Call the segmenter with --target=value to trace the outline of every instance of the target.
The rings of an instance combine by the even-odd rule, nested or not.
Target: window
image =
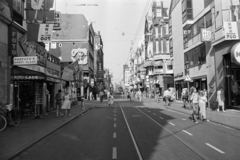
[[[155,33],[156,37],[160,36],[158,35],[159,33],[158,32],[158,28],[153,28],[155,29]]]
[[[193,19],[192,4],[192,0],[183,0],[182,3],[182,19],[184,24],[187,20],[192,20]]]
[[[22,0],[13,0],[13,7],[14,11],[15,11],[22,16],[24,15],[24,1]]]
[[[169,40],[166,40],[166,53],[169,53]]]
[[[161,47],[162,45],[161,49],[161,53],[164,53],[163,47],[164,43],[163,45],[163,40],[161,40]]]
[[[211,12],[210,12],[206,14],[205,17],[206,28],[210,27],[212,24],[212,16]]]
[[[160,9],[156,9],[156,17],[162,17],[162,10]]]
[[[156,53],[160,53],[159,50],[159,41],[157,39],[156,44]]]
[[[240,18],[240,6],[234,5],[232,7],[232,21],[238,21]]]
[[[199,34],[200,33],[202,28],[205,28],[204,21],[204,17],[200,18],[197,22],[197,33]]]
[[[173,65],[167,65],[167,69],[170,70],[174,69],[173,68]]]

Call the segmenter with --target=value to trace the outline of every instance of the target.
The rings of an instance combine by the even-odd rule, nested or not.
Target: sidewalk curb
[[[57,127],[51,131],[47,133],[41,137],[37,139],[33,142],[27,146],[16,153],[8,158],[8,160],[11,160],[15,158],[29,148],[37,143],[51,134],[57,130],[71,122],[80,116],[84,114],[93,108],[91,107],[89,108],[84,110],[80,113],[74,117],[65,122],[66,123],[61,124]]]
[[[209,119],[209,123],[210,122],[220,125],[225,126],[230,128],[235,129],[240,131],[240,128],[225,124],[215,121],[211,119]],[[170,108],[167,107],[167,109],[175,111],[181,113],[188,115],[192,116],[191,115],[191,114],[181,111]]]

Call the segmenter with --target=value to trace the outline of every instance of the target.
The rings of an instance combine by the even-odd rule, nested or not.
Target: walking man
[[[198,109],[199,101],[199,96],[195,87],[193,90],[193,92],[191,96],[192,106],[193,110],[192,115],[192,120],[195,122],[193,123],[198,123],[197,118],[199,107]]]
[[[63,90],[59,89],[57,94],[55,95],[56,105],[56,115],[57,117],[62,115],[61,111],[61,107],[63,98],[62,91]]]

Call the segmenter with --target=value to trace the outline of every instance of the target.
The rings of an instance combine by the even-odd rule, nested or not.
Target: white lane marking
[[[114,118],[114,121],[116,121],[116,118]]]
[[[192,134],[184,130],[182,130],[182,131],[191,136],[194,136]]]
[[[116,128],[116,123],[114,123],[114,128]]]
[[[170,122],[168,123],[174,126],[176,125]]]
[[[154,112],[153,115],[156,115]]]
[[[165,118],[159,117],[160,119],[164,119]]]
[[[180,138],[179,138],[173,133],[165,127],[156,121],[145,113],[139,109],[137,108],[140,112],[150,119],[154,122],[159,126],[165,130],[169,133],[174,137],[177,139],[191,150],[193,151],[198,155],[204,159],[206,159],[208,158],[204,155],[195,150],[189,145],[186,143]]]
[[[117,136],[115,132],[113,134],[113,138],[117,138],[115,137]]]
[[[130,127],[127,121],[126,117],[122,108],[119,102],[118,102],[122,113],[125,121],[130,134],[133,142],[139,158],[139,160],[143,160],[143,158],[138,147],[135,139],[132,132]],[[139,110],[138,107],[137,109]]]
[[[112,154],[112,159],[117,159],[117,147],[113,147]]]
[[[116,117],[116,114],[114,114],[114,117]]]
[[[183,118],[182,118],[182,120],[187,120]]]
[[[208,143],[205,143],[205,144],[219,152],[223,154],[224,154],[226,153],[217,148]]]
[[[150,112],[152,111],[147,111]]]

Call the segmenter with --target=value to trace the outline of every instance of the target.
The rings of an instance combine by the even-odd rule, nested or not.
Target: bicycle
[[[2,131],[6,128],[7,124],[9,125],[18,126],[20,123],[20,114],[19,110],[13,107],[12,104],[8,104],[8,105],[3,106],[5,107],[0,106],[0,131]]]

